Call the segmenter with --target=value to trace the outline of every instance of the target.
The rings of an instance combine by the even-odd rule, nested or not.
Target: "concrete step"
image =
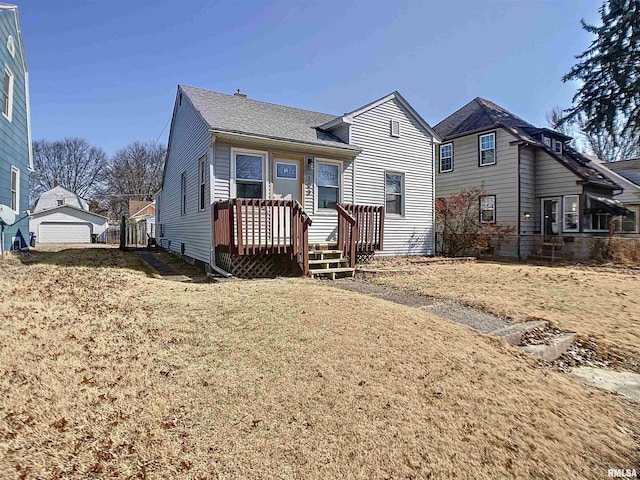
[[[503,338],[512,345],[516,346],[521,345],[523,336],[526,333],[539,328],[545,328],[549,323],[545,321],[527,321],[529,322],[516,323],[491,332],[488,334],[498,337]]]
[[[575,341],[576,335],[575,333],[565,333],[552,338],[548,344],[534,345],[529,345],[520,347],[524,352],[548,362],[554,361],[558,358],[572,346]]]

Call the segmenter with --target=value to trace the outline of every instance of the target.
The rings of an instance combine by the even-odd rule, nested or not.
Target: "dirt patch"
[[[589,389],[557,372],[533,368],[535,362],[496,340],[421,311],[305,279],[285,279],[203,284],[169,282],[147,276],[135,254],[103,249],[98,256],[82,251],[57,253],[47,260],[26,265],[18,261],[2,266],[0,276],[0,478],[410,478],[605,478],[608,468],[639,468],[636,434],[640,427],[637,407],[616,396]]]

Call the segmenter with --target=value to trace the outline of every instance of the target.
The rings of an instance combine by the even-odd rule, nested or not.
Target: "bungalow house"
[[[231,95],[180,85],[176,96],[161,190],[156,197],[156,214],[158,242],[161,246],[214,270],[241,276],[253,276],[298,273],[352,274],[356,259],[372,255],[428,255],[434,252],[433,212],[433,152],[439,138],[431,128],[397,91],[346,114],[337,116],[253,100],[238,92]]]
[[[627,212],[612,196],[622,191],[619,184],[595,168],[590,158],[577,152],[569,146],[571,137],[549,129],[536,127],[492,102],[481,98],[476,98],[437,124],[434,129],[443,140],[438,149],[438,166],[436,176],[436,197],[443,198],[472,187],[482,187],[487,195],[479,200],[479,217],[481,222],[509,226],[514,229],[514,235],[509,237],[496,253],[500,255],[525,258],[533,254],[547,254],[550,249],[553,255],[586,256],[587,242],[579,241],[581,237],[604,236],[608,234],[610,216]]]
[[[90,211],[87,202],[76,194],[57,185],[41,195],[37,201],[29,223],[30,231],[34,232],[38,243],[87,243],[104,240],[104,233],[108,226],[107,218],[96,213]]]
[[[33,169],[31,141],[29,98],[29,81],[19,20],[17,6],[0,3],[0,253],[10,250],[28,248],[29,221],[27,212],[29,200],[29,177]]]
[[[615,198],[623,204],[630,212],[628,215],[621,215],[616,217],[614,221],[614,231],[617,235],[634,236],[640,233],[640,158],[613,162],[604,162],[594,157],[592,165],[619,184],[624,189],[622,193],[618,194]]]

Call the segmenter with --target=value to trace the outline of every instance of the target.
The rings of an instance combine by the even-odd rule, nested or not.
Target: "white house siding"
[[[177,106],[172,127],[165,171],[165,175],[159,207],[159,221],[163,226],[162,246],[176,252],[181,253],[181,244],[184,244],[184,255],[208,263],[210,259],[210,226],[209,175],[208,168],[206,173],[207,183],[205,190],[205,210],[199,211],[199,187],[198,183],[199,167],[199,160],[203,155],[207,155],[211,138],[208,132],[208,126],[191,104],[187,96],[183,94],[181,106]],[[187,201],[186,206],[186,215],[181,215],[181,175],[186,172]]]
[[[350,142],[364,150],[355,160],[356,175],[355,204],[385,205],[385,171],[404,173],[404,216],[385,215],[384,250],[381,255],[429,254],[434,252],[433,205],[433,138],[396,99],[392,99],[355,117],[351,130]],[[400,137],[391,137],[390,132],[390,119],[400,121]]]
[[[71,225],[84,224],[90,225],[91,234],[98,235],[98,240],[104,240],[101,236],[108,227],[107,219],[103,217],[98,216],[86,211],[82,211],[69,207],[57,208],[47,212],[43,212],[33,215],[29,222],[29,227],[30,231],[35,232],[37,241],[47,243],[48,239],[40,234],[42,223],[57,224],[69,224]]]

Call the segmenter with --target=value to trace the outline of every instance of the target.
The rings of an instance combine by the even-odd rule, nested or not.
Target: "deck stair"
[[[309,252],[309,273],[311,277],[316,278],[322,277],[334,280],[338,278],[353,277],[355,273],[355,269],[349,266],[349,259],[344,257],[342,250],[329,249],[325,250],[319,249],[311,249]]]

